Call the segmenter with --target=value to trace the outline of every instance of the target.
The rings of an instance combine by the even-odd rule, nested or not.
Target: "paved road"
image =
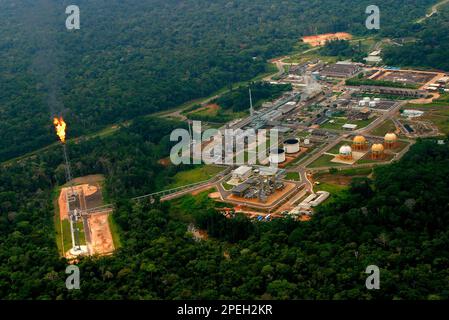
[[[445,4],[449,3],[449,0],[444,0],[436,4],[431,7],[431,12],[427,14],[423,17],[418,20],[417,19],[417,23],[421,23],[427,19],[431,17],[437,13],[438,13],[438,9]]]
[[[298,172],[302,180],[306,183],[306,187],[308,191],[313,192],[313,185],[307,178],[307,166],[311,164],[325,153],[329,151],[347,137],[347,135],[343,134],[337,138],[329,143],[324,147],[310,157],[299,165],[289,170],[290,171]],[[367,133],[387,119],[392,117],[406,102],[402,101],[396,104],[388,111],[384,113],[379,117],[367,126],[354,131],[350,132],[351,135],[358,134],[369,135]],[[331,167],[326,167],[324,168],[318,168],[321,169],[328,169]],[[401,152],[401,157],[405,152]]]

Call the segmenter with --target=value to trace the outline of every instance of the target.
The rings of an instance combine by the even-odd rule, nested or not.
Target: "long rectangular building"
[[[414,97],[419,98],[427,96],[427,92],[423,90],[419,90],[404,88],[387,87],[377,86],[359,86],[360,90],[363,92],[371,93],[396,95],[410,97]]]

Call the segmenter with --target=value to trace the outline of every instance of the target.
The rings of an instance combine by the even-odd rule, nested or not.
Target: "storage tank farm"
[[[351,160],[352,158],[352,148],[348,145],[343,145],[339,150],[339,155],[340,159],[347,160]]]
[[[284,149],[287,154],[294,154],[300,151],[300,143],[299,139],[295,138],[290,138],[284,141]]]
[[[373,144],[371,148],[371,156],[373,160],[377,160],[385,158],[384,157],[384,147],[383,145],[379,143],[380,144]]]
[[[396,147],[397,143],[397,139],[398,139],[396,134],[394,133],[387,133],[384,138],[384,145],[386,149],[392,149]]]
[[[368,147],[365,137],[359,135],[355,137],[354,137],[353,141],[353,145],[352,146],[353,150],[359,150],[357,151],[364,150]]]
[[[280,148],[277,148],[270,150],[269,160],[271,164],[278,164],[282,163],[286,161],[286,154],[284,149]]]

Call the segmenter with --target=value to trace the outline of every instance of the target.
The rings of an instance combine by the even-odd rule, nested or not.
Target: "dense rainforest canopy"
[[[79,144],[69,144],[75,175],[105,173],[107,193],[116,206],[114,219],[121,229],[122,247],[111,257],[81,259],[82,290],[66,291],[64,283],[66,262],[59,258],[55,241],[53,197],[55,185],[64,181],[61,154],[55,149],[0,169],[0,297],[10,299],[26,298],[43,299],[69,298],[80,299],[232,298],[247,299],[259,298],[354,299],[431,299],[448,298],[449,235],[446,227],[449,222],[449,171],[449,145],[438,145],[433,141],[419,141],[399,163],[375,169],[374,180],[355,180],[350,190],[333,198],[331,203],[321,208],[310,222],[303,223],[285,219],[264,223],[249,222],[243,215],[229,221],[215,210],[216,204],[204,196],[194,198],[190,196],[173,202],[153,205],[129,201],[129,197],[157,189],[158,184],[164,183],[181,168],[160,166],[157,157],[166,155],[169,149],[168,134],[175,123],[151,119],[138,121],[108,137],[90,139]],[[381,267],[381,291],[366,291],[364,270],[369,263]],[[195,223],[209,232],[209,240],[195,241],[186,229],[189,223]]]
[[[204,195],[161,204],[135,203],[129,198],[163,189],[184,166],[161,165],[160,160],[169,154],[169,132],[185,124],[143,116],[209,94],[232,83],[249,80],[266,70],[266,59],[290,52],[301,35],[337,31],[349,31],[359,35],[373,34],[364,28],[365,9],[372,1],[358,0],[213,1],[193,0],[81,0],[81,31],[65,31],[65,7],[72,2],[51,0],[5,0],[0,3],[0,160],[6,160],[55,141],[51,116],[63,113],[70,125],[70,135],[83,137],[68,144],[74,176],[104,173],[106,194],[116,207],[113,217],[120,229],[122,247],[111,257],[85,258],[80,261],[82,290],[68,292],[64,286],[66,261],[60,258],[55,241],[54,212],[55,188],[65,182],[62,154],[58,146],[0,165],[0,299],[122,299],[192,298],[359,299],[449,299],[448,206],[449,146],[420,140],[399,163],[376,169],[373,180],[355,180],[350,190],[332,198],[331,204],[322,207],[311,222],[301,223],[287,219],[266,223],[254,223],[241,216],[229,221],[215,211],[215,204]],[[432,22],[444,25],[440,18],[418,28],[414,23],[435,0],[380,0],[383,25],[378,35],[394,37],[418,36],[423,42]],[[365,290],[365,267],[374,263],[382,269],[381,290],[374,292]],[[417,41],[416,46],[424,45],[428,53],[436,52],[443,64],[445,44],[435,40],[442,29],[437,29],[431,44]],[[203,228],[209,233],[209,240],[195,241],[187,231],[191,222]],[[245,86],[223,97],[234,103],[245,100]],[[118,122],[118,130],[104,135],[84,135]],[[402,60],[397,63],[437,66],[424,55],[421,60]],[[404,55],[398,48],[386,53],[385,58]],[[135,118],[131,124],[121,121]]]
[[[50,119],[55,114],[64,114],[71,124],[75,136],[127,119],[176,106],[186,101],[205,96],[231,83],[248,80],[266,70],[266,59],[290,52],[301,36],[325,32],[348,31],[362,35],[380,34],[397,37],[408,34],[414,20],[423,15],[433,0],[379,0],[376,4],[381,8],[382,28],[378,32],[365,29],[366,7],[372,3],[368,0],[287,0],[283,1],[261,0],[217,0],[213,1],[195,0],[81,0],[76,2],[81,11],[81,30],[71,31],[65,30],[65,8],[73,3],[69,1],[45,0],[5,0],[0,2],[0,134],[0,160],[8,159],[49,144],[54,141]]]
[[[449,34],[447,31],[449,27],[449,5],[440,9],[438,13],[420,24],[416,24],[410,39],[402,46],[393,46],[388,48],[384,54],[385,62],[392,65],[398,65],[414,67],[425,67],[449,71]]]

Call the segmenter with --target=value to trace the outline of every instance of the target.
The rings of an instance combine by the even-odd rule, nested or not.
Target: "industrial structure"
[[[276,191],[283,190],[285,186],[281,179],[281,176],[284,172],[275,168],[265,167],[259,167],[253,171],[254,175],[249,174],[245,173],[248,178],[243,182],[232,188],[231,192],[235,196],[239,198],[250,199],[256,199],[262,203],[266,202],[269,196],[273,195]],[[248,167],[244,167],[245,171],[246,172]],[[249,167],[251,170],[253,169]]]
[[[374,160],[379,160],[383,159],[385,155],[384,152],[384,146],[381,144],[373,144],[371,148],[371,158]]]
[[[340,159],[345,160],[352,160],[353,157],[352,152],[352,148],[348,145],[344,145],[340,147],[339,151],[339,155]]]
[[[384,138],[384,145],[386,149],[393,149],[396,147],[398,138],[397,139],[397,135],[394,133],[387,133]]]
[[[274,164],[275,165],[280,164],[286,161],[286,154],[284,149],[280,148],[276,148],[270,150],[269,160],[270,164]]]
[[[239,167],[232,172],[232,178],[240,182],[242,182],[250,177],[252,173],[252,167],[243,165]]]
[[[285,139],[283,146],[284,144],[284,149],[287,154],[294,154],[300,151],[300,143],[299,139],[295,138],[291,138],[286,140]]]
[[[360,151],[366,150],[366,149],[368,145],[366,140],[365,137],[361,136],[362,135],[358,135],[354,137],[353,142],[353,147],[352,145],[353,150]]]
[[[254,110],[252,96],[249,88],[249,117],[234,120],[223,126],[227,129],[263,129],[277,132],[276,141],[270,137],[268,142],[273,147],[262,148],[265,156],[254,163],[249,162],[251,150],[236,150],[236,146],[225,146],[223,156],[244,153],[248,156],[247,164],[236,168],[233,164],[228,169],[234,171],[221,179],[227,183],[216,182],[218,200],[236,206],[236,212],[243,208],[250,217],[254,212],[268,211],[275,218],[290,212],[311,212],[316,199],[325,200],[328,195],[315,194],[311,174],[332,168],[367,167],[383,162],[396,160],[403,156],[413,143],[412,139],[425,133],[429,136],[439,132],[426,122],[415,119],[423,115],[422,110],[407,109],[407,100],[412,100],[418,105],[436,96],[435,91],[444,92],[449,77],[439,72],[425,72],[413,70],[400,70],[346,61],[330,64],[317,58],[296,64],[291,64],[282,58],[275,61],[280,72],[268,80],[272,84],[290,84],[293,90],[272,101],[265,101],[258,110]],[[380,80],[400,83],[399,87],[386,87],[380,82],[373,85],[359,85]],[[287,174],[283,177],[269,170],[283,168]],[[395,129],[406,137],[399,144],[397,134],[392,133]],[[349,78],[360,78],[361,81],[341,81]],[[385,129],[390,121],[395,128]],[[297,204],[307,199],[301,209]],[[414,85],[412,90],[401,84]],[[371,56],[378,57],[379,52],[373,52]],[[393,131],[386,135],[384,129]],[[321,41],[312,37],[311,41]]]
[[[72,247],[68,252],[62,252],[68,258],[75,258],[82,255],[95,254],[109,254],[114,250],[114,246],[108,223],[108,216],[112,210],[112,205],[101,205],[102,199],[98,200],[101,195],[97,187],[86,185],[74,185],[72,177],[70,163],[67,151],[66,138],[66,124],[62,117],[58,118],[54,117],[54,123],[55,129],[61,143],[64,157],[67,188],[62,188],[58,202],[60,211],[61,227],[63,220],[67,219],[70,225],[70,232]],[[86,243],[82,245],[80,234],[80,228],[83,229]],[[65,250],[64,245],[61,248]]]
[[[73,256],[78,256],[87,253],[87,247],[80,244],[80,239],[79,235],[80,231],[77,224],[81,217],[80,204],[80,196],[73,186],[70,164],[67,151],[66,142],[66,123],[62,117],[55,117],[53,121],[56,132],[60,140],[62,146],[65,165],[65,169],[66,181],[69,185],[68,191],[66,193],[66,205],[68,212],[68,217],[70,225],[72,245],[70,252]]]

